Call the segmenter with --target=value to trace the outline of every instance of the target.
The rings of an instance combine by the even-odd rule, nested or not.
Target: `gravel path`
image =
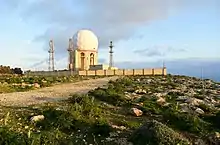
[[[109,80],[115,80],[119,77],[113,76],[115,77],[98,78],[100,79],[85,80],[80,82],[64,84],[56,85],[51,87],[43,88],[26,92],[17,92],[4,94],[0,94],[0,105],[9,106],[25,106],[29,105],[42,103],[46,102],[55,101],[59,100],[66,99],[72,94],[78,93],[83,94],[81,93],[86,93],[89,91],[107,84]]]

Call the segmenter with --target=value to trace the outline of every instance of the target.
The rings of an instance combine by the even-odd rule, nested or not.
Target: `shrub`
[[[100,118],[102,115],[102,111],[99,106],[97,102],[94,99],[94,97],[86,95],[73,95],[68,101],[72,104],[70,109],[71,113],[77,118],[85,119],[86,118],[91,121],[90,119],[95,118]]]
[[[21,134],[9,131],[10,130],[6,127],[1,127],[0,130],[0,144],[3,145],[24,145],[28,144],[28,140],[26,136]]]
[[[198,117],[197,115],[193,114],[185,113],[181,113],[178,111],[174,109],[168,108],[170,109],[164,110],[166,111],[161,112],[165,121],[168,121],[168,124],[173,127],[179,130],[184,131],[188,131],[188,132],[196,134],[201,135],[205,133],[209,130],[209,124]]]
[[[180,145],[188,145],[189,143],[189,141],[178,133],[174,131],[174,130],[163,124],[155,120],[151,121],[149,121],[146,123],[141,127],[134,132],[131,136],[129,140],[130,141],[135,145],[165,145],[163,144],[175,145],[179,144]]]
[[[125,98],[124,94],[122,94],[118,92],[111,88],[106,89],[100,88],[98,88],[94,90],[89,92],[90,97],[91,96],[93,96],[97,99],[101,101],[104,101],[110,104],[118,106],[116,105],[120,105],[119,106],[124,104],[127,103],[127,102]]]

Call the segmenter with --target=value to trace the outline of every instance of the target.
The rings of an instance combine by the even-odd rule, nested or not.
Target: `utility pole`
[[[49,69],[48,67],[49,71],[54,71],[54,47],[53,40],[50,40],[49,43],[49,52],[48,50],[49,56]]]
[[[109,61],[109,67],[112,68],[113,66],[113,52],[114,54],[113,49],[114,45],[113,47],[113,43],[114,42],[110,41],[110,44],[109,49],[110,47],[109,56],[110,54]]]

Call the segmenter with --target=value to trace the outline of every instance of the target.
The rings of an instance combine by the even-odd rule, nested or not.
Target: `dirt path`
[[[99,79],[86,80],[79,82],[74,83],[62,84],[54,86],[26,92],[17,92],[4,94],[0,94],[0,105],[9,106],[25,106],[33,104],[37,104],[50,101],[54,101],[68,98],[71,94],[80,93],[86,93],[91,90],[101,86],[106,85],[109,80],[115,80],[119,77],[114,76],[114,77],[101,78]]]

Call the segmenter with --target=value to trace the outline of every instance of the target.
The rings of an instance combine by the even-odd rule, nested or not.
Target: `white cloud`
[[[45,1],[35,1],[28,4],[26,9],[23,11],[22,15],[25,20],[33,20],[40,21],[44,24],[50,24],[48,30],[42,33],[43,34],[35,38],[41,41],[44,41],[46,50],[49,39],[53,38],[56,44],[56,48],[58,55],[63,56],[66,52],[67,42],[69,37],[75,33],[77,29],[84,28],[91,28],[99,37],[101,47],[106,47],[110,40],[117,41],[124,39],[128,39],[135,32],[137,28],[145,25],[155,20],[161,19],[165,19],[171,15],[177,13],[181,8],[185,6],[184,0],[178,0],[180,1],[172,0],[119,0],[104,0],[106,1],[98,0],[92,0],[94,1],[87,0],[83,1],[77,0],[66,0],[65,2],[60,0],[49,0]]]
[[[35,37],[34,41],[40,42],[44,42],[44,50],[48,51],[48,43],[50,39],[53,39],[55,44],[56,57],[57,61],[62,58],[66,60],[68,42],[68,38],[74,34],[79,28],[91,28],[99,37],[101,47],[106,47],[111,39],[116,42],[131,37],[137,29],[150,23],[157,20],[166,19],[170,16],[177,14],[189,6],[192,7],[204,7],[216,4],[219,0],[180,0],[110,0],[83,0],[85,1],[77,0],[64,0],[66,1],[58,0],[20,0],[19,2],[16,0],[8,0],[5,2],[9,10],[17,13],[16,10],[21,14],[23,20],[27,22],[30,20],[42,25],[45,25],[49,28],[45,31],[43,31],[41,35]],[[152,50],[151,50],[151,54],[158,54]]]

